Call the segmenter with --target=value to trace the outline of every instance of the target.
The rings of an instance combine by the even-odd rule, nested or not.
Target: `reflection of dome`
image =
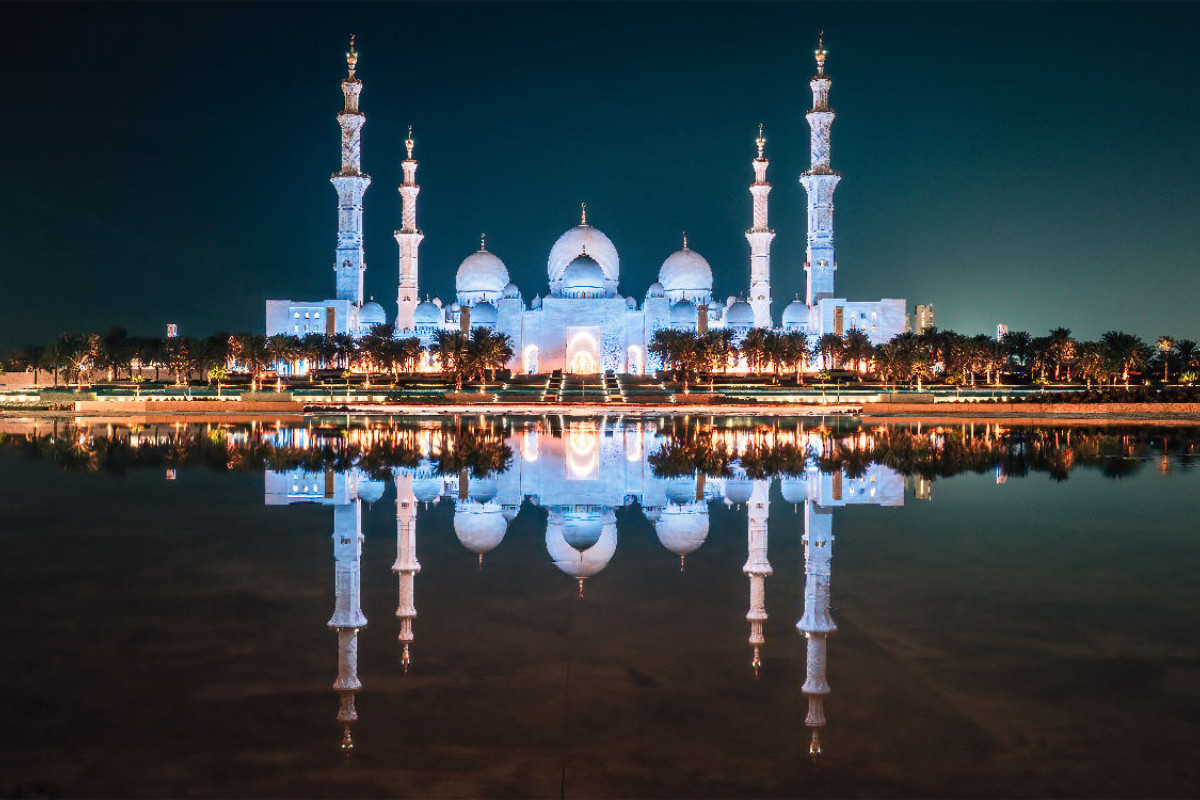
[[[753,490],[753,485],[752,481],[744,479],[731,479],[725,481],[725,496],[732,504],[745,504],[749,502],[752,496]]]
[[[357,489],[356,493],[359,499],[369,504],[373,504],[382,498],[385,490],[385,484],[383,481],[373,480],[363,477],[358,480]]]
[[[520,507],[516,505],[506,505],[502,507],[502,515],[507,522],[510,522],[518,516],[520,509]]]
[[[807,323],[809,311],[807,306],[798,299],[788,305],[782,313],[781,320],[781,324],[785,326],[796,325],[803,325]]]
[[[807,485],[804,480],[793,478],[784,478],[781,482],[781,490],[783,499],[787,502],[796,505],[806,502],[807,497]]]
[[[696,325],[698,318],[698,311],[695,305],[687,300],[681,300],[670,307],[670,322],[677,325],[684,324]]]
[[[667,485],[665,489],[665,494],[668,501],[675,504],[684,505],[695,502],[696,482],[696,478],[680,478],[678,479],[672,479]]]
[[[690,295],[699,295],[711,292],[713,281],[712,270],[707,261],[697,252],[686,247],[669,256],[664,262],[659,273],[659,281],[667,292],[680,292]]]
[[[459,266],[456,277],[456,290],[459,294],[477,292],[495,293],[498,297],[509,282],[509,274],[503,262],[491,252],[482,249],[467,257]]]
[[[569,263],[582,253],[585,252],[600,265],[606,278],[615,283],[619,278],[619,257],[615,247],[606,235],[599,230],[588,225],[580,225],[570,229],[560,236],[551,249],[548,261],[548,275],[551,282],[561,280]]]
[[[661,517],[656,524],[656,533],[663,546],[677,555],[685,555],[694,552],[705,542],[709,529],[709,517],[705,510],[683,508],[678,506],[669,506],[663,510]]]
[[[661,508],[652,506],[650,507],[644,507],[643,510],[644,515],[649,522],[657,522],[661,516]]]
[[[562,514],[562,537],[571,547],[582,552],[594,545],[600,538],[603,528],[601,514],[593,512],[573,512],[569,511]]]
[[[362,330],[367,331],[373,326],[386,324],[386,313],[381,305],[373,301],[364,304],[359,310],[358,317],[359,325]]]
[[[605,275],[602,267],[596,260],[587,255],[579,255],[568,264],[563,274],[562,281],[562,294],[569,296],[592,297],[604,294],[606,289]]]
[[[425,325],[439,324],[442,320],[442,312],[440,308],[430,301],[427,300],[420,303],[414,311],[414,323]]]
[[[498,315],[496,307],[489,302],[484,301],[478,303],[471,307],[470,319],[472,326],[477,325],[495,325],[497,321]]]
[[[442,489],[442,484],[440,480],[433,478],[425,478],[421,479],[414,479],[413,484],[413,489],[414,499],[420,502],[430,502],[440,497]]]
[[[469,482],[469,498],[480,503],[485,503],[493,499],[497,492],[497,484],[496,479],[492,477],[480,479],[471,478]]]
[[[726,313],[726,320],[728,325],[736,327],[749,327],[753,325],[754,319],[754,314],[750,304],[743,300],[740,300],[730,305]]]
[[[455,533],[460,542],[468,549],[477,554],[489,552],[500,544],[506,532],[507,524],[499,507],[492,504],[484,504],[469,502],[459,504],[455,512],[453,521]]]
[[[564,528],[562,516],[552,512],[548,521],[546,531],[546,546],[549,554],[557,567],[566,574],[575,578],[583,578],[591,576],[599,572],[608,564],[615,552],[617,544],[617,534],[615,517],[611,511],[606,511],[603,516],[601,533],[596,542],[582,551],[575,549],[564,537]]]

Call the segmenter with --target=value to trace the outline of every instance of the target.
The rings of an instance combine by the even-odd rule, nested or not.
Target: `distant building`
[[[919,335],[931,328],[935,327],[934,310],[932,304],[916,305],[914,325],[913,332]]]
[[[835,116],[828,103],[831,80],[825,73],[826,52],[821,42],[815,54],[817,73],[810,81],[813,103],[806,116],[810,131],[810,167],[799,179],[807,195],[806,294],[784,307],[777,326],[771,315],[770,246],[776,232],[768,226],[768,166],[760,127],[752,182],[752,227],[745,233],[749,246],[748,295],[720,300],[713,295],[713,269],[683,238],[682,249],[668,255],[642,299],[619,292],[619,255],[614,243],[582,214],[580,223],[563,233],[548,252],[548,292],[526,302],[503,261],[482,244],[458,265],[452,301],[418,298],[418,248],[425,236],[417,226],[417,167],[410,128],[401,187],[401,229],[394,233],[400,252],[395,336],[416,336],[428,345],[438,330],[457,330],[465,324],[493,329],[509,336],[514,354],[510,368],[527,374],[560,370],[575,373],[619,372],[637,374],[662,368],[647,346],[659,329],[698,330],[730,328],[739,342],[752,328],[773,328],[804,333],[814,341],[823,334],[859,329],[875,344],[887,342],[906,328],[904,299],[852,302],[835,296],[833,194],[842,177],[830,166],[831,127]],[[361,133],[366,119],[358,104],[363,82],[355,76],[358,59],[352,40],[347,60],[349,76],[341,82],[345,105],[338,117],[341,133],[341,170],[330,179],[338,193],[338,234],[333,268],[336,278],[335,297],[311,301],[267,300],[266,334],[347,334],[361,336],[388,319],[382,306],[364,297],[363,198],[370,182],[361,164]]]
[[[1001,323],[997,325],[996,333],[996,337],[997,341],[1001,340],[1008,334],[1009,330],[1008,324]]]

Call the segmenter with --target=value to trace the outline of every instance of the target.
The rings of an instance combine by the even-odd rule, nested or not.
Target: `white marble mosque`
[[[686,242],[663,261],[658,277],[641,298],[620,293],[620,257],[614,242],[588,222],[585,204],[578,224],[564,232],[550,248],[547,264],[548,292],[525,299],[500,256],[487,250],[486,240],[457,267],[454,300],[419,299],[418,251],[424,236],[417,226],[414,144],[410,127],[401,187],[401,228],[394,233],[400,253],[395,336],[418,336],[428,345],[435,331],[484,326],[509,335],[515,353],[510,367],[516,372],[643,373],[661,367],[646,351],[655,331],[668,328],[699,330],[731,328],[739,338],[754,327],[803,332],[813,339],[858,328],[874,343],[886,342],[906,329],[906,302],[898,298],[856,303],[836,296],[833,215],[833,194],[841,178],[830,162],[831,127],[835,116],[827,103],[831,81],[825,72],[826,53],[822,40],[816,52],[817,74],[810,82],[814,102],[806,117],[810,128],[810,169],[799,178],[807,196],[806,295],[785,306],[777,325],[772,312],[770,247],[776,233],[768,226],[768,161],[760,125],[752,186],[752,227],[745,233],[750,248],[748,295],[715,299],[712,266]],[[363,200],[371,179],[361,169],[361,138],[365,117],[358,104],[363,82],[356,76],[358,57],[353,40],[347,58],[349,75],[342,83],[345,105],[338,118],[342,133],[341,170],[330,178],[338,194],[338,230],[334,264],[335,298],[315,301],[267,300],[266,334],[346,333],[360,335],[389,320],[383,306],[364,297]]]
[[[726,478],[657,478],[647,458],[663,446],[663,438],[654,421],[605,419],[567,420],[557,436],[538,423],[514,430],[507,442],[513,453],[508,469],[490,478],[469,481],[463,499],[459,478],[438,476],[429,457],[419,467],[396,469],[397,557],[392,568],[398,582],[399,597],[396,615],[404,670],[408,670],[415,638],[415,578],[421,568],[416,556],[419,506],[454,503],[453,528],[458,541],[484,564],[484,556],[502,545],[509,525],[527,503],[546,510],[545,555],[577,588],[582,599],[587,580],[598,580],[618,549],[617,509],[638,507],[652,524],[661,545],[684,561],[704,544],[709,534],[709,506],[716,502],[747,507],[747,559],[741,570],[749,582],[748,641],[755,674],[761,666],[766,618],[765,582],[774,572],[768,556],[768,523],[773,479],[751,480],[737,468]],[[838,629],[829,611],[834,510],[848,505],[903,506],[905,487],[901,474],[874,463],[859,477],[820,471],[811,457],[803,475],[778,478],[781,501],[804,510],[804,609],[796,627],[807,643],[806,676],[802,689],[809,703],[805,724],[812,729],[810,754],[820,755],[820,731],[825,725],[827,638]],[[357,631],[368,624],[361,608],[362,504],[379,502],[387,488],[383,481],[369,479],[359,471],[315,473],[300,471],[265,473],[265,505],[316,503],[334,507],[335,609],[327,625],[338,634],[338,672],[333,687],[341,699],[337,719],[343,727],[343,748],[353,748],[352,725],[358,718],[354,698],[362,686],[357,674]],[[280,429],[278,445],[307,447],[305,429]],[[823,452],[820,431],[810,430],[794,434],[815,453]],[[727,433],[732,447],[754,435],[745,430]],[[430,455],[434,431],[425,430],[422,451]]]

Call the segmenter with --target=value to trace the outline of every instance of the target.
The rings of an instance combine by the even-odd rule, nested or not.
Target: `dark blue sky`
[[[394,316],[399,167],[406,124],[414,124],[420,163],[421,290],[451,297],[454,271],[484,231],[528,299],[546,291],[545,259],[556,236],[577,221],[580,200],[621,253],[622,291],[640,299],[683,230],[714,267],[717,297],[745,291],[748,278],[749,183],[756,125],[764,122],[771,162],[775,314],[803,288],[804,196],[796,177],[807,167],[807,111],[816,32],[825,28],[834,110],[833,166],[844,175],[837,192],[838,294],[853,299],[901,298],[935,304],[939,325],[967,332],[992,331],[999,320],[1037,333],[1061,324],[1088,338],[1111,328],[1200,339],[1194,307],[1200,294],[1200,124],[1199,6],[1195,4],[867,4],[248,4],[5,5],[9,41],[0,53],[10,112],[0,131],[4,299],[0,347],[118,323],[148,334],[175,320],[190,334],[262,329],[265,298],[323,298],[332,294],[336,196],[327,178],[338,167],[340,88],[348,33],[360,38],[365,167],[375,181],[366,196],[367,290]]]

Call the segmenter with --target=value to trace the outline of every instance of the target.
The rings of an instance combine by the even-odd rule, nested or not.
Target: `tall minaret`
[[[414,594],[415,574],[421,570],[416,555],[416,522],[417,514],[412,475],[396,474],[395,481],[397,496],[397,557],[391,570],[398,575],[399,597],[396,615],[400,623],[399,640],[402,644],[402,664],[406,672],[410,662],[410,645],[414,639],[413,622],[417,614],[415,607]]]
[[[804,723],[813,730],[809,752],[814,756],[821,754],[819,731],[826,723],[823,703],[830,690],[826,677],[826,655],[827,635],[837,630],[829,609],[832,546],[834,538],[832,534],[832,514],[809,499],[805,503],[805,533],[804,537],[805,567],[804,612],[796,628],[806,637],[807,655],[806,679],[801,691],[808,697],[808,712]]]
[[[833,194],[841,177],[830,168],[830,131],[835,115],[828,107],[828,96],[831,83],[824,70],[826,56],[822,33],[816,55],[818,73],[810,82],[813,95],[813,108],[806,114],[810,129],[810,170],[801,176],[800,181],[807,193],[807,281],[806,304],[812,306],[822,299],[833,296],[836,264],[834,252],[833,217]]]
[[[398,313],[395,327],[397,331],[414,330],[414,315],[418,302],[418,249],[423,237],[416,224],[416,202],[420,189],[414,180],[418,162],[412,157],[414,144],[411,125],[405,143],[407,150],[407,157],[402,163],[404,182],[398,189],[402,199],[402,228],[394,233],[399,249]]]
[[[357,632],[368,623],[361,609],[360,567],[363,536],[361,532],[361,502],[355,498],[351,503],[334,506],[335,598],[335,610],[327,625],[338,633],[338,674],[333,686],[340,699],[340,706],[337,718],[343,727],[342,749],[352,750],[351,724],[359,719],[355,708],[355,695],[363,687],[357,675]]]
[[[366,118],[358,108],[362,82],[354,76],[358,58],[353,35],[347,57],[348,77],[342,81],[344,108],[337,118],[342,132],[341,155],[341,170],[330,178],[337,192],[339,201],[338,232],[334,270],[336,275],[336,297],[360,306],[364,303],[363,276],[366,267],[363,252],[363,197],[371,179],[361,171],[361,130]]]
[[[750,578],[750,606],[747,616],[751,626],[749,642],[753,649],[752,665],[757,675],[761,662],[760,648],[765,644],[763,625],[768,617],[765,606],[765,578],[774,573],[768,559],[769,480],[755,480],[748,510],[748,559],[742,570]]]
[[[772,188],[765,178],[769,161],[764,156],[765,141],[760,123],[757,141],[758,156],[752,161],[756,180],[750,187],[753,200],[753,226],[746,234],[751,250],[750,302],[754,315],[754,327],[771,328],[770,247],[776,232],[768,228],[768,196]]]

